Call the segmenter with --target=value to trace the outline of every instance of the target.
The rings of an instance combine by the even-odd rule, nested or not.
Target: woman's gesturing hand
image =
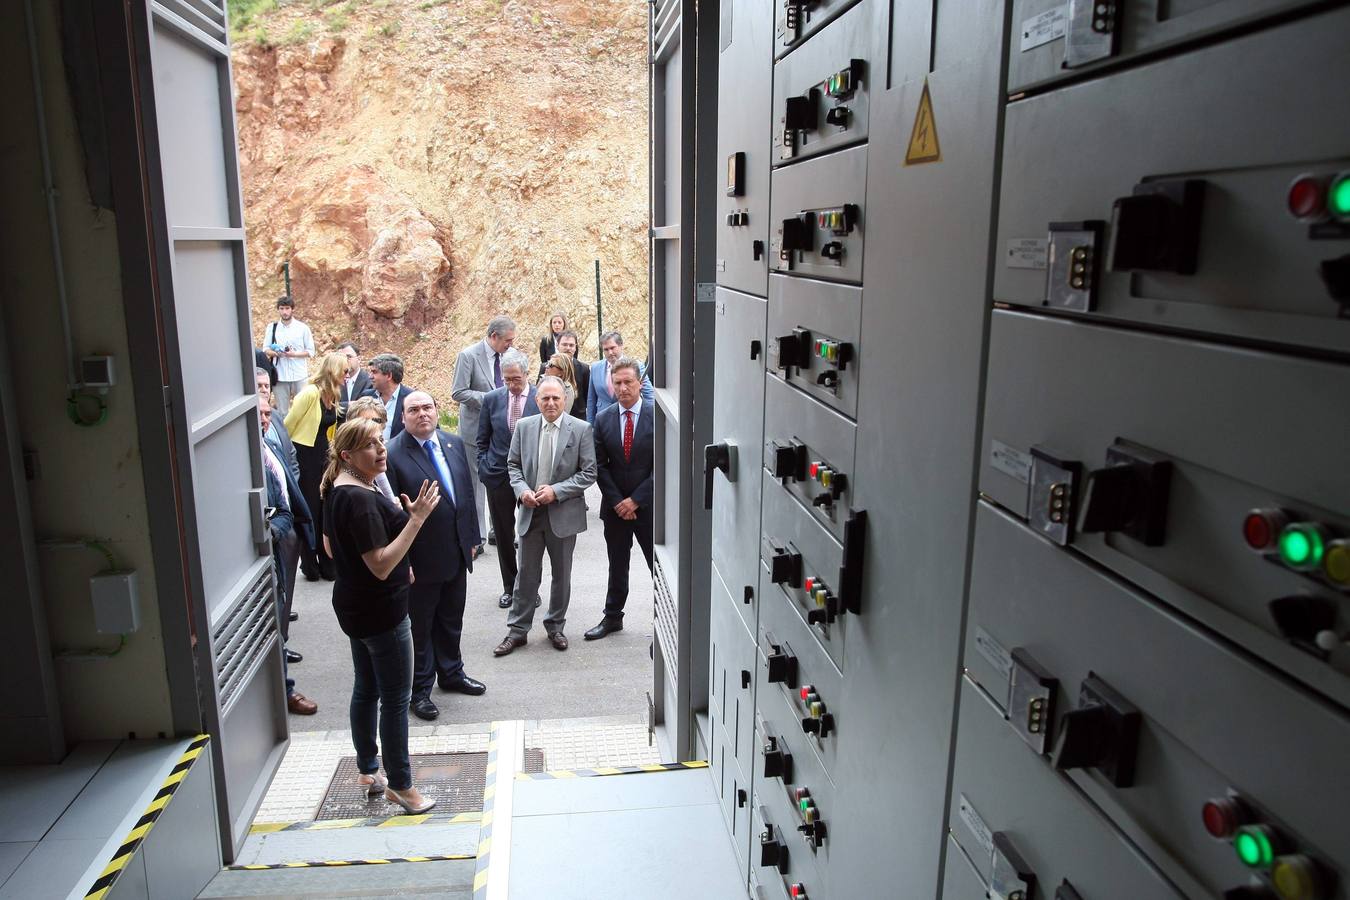
[[[424,480],[418,493],[416,500],[411,502],[406,494],[401,494],[400,498],[405,509],[412,518],[423,523],[440,502],[439,483]]]

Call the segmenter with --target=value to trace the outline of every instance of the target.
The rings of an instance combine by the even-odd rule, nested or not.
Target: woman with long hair
[[[327,508],[323,540],[337,572],[331,601],[340,626],[349,639],[355,673],[349,712],[352,737],[358,764],[357,782],[370,798],[381,794],[413,815],[425,812],[435,805],[413,785],[408,743],[408,714],[412,688],[414,653],[407,607],[411,573],[407,555],[414,539],[440,500],[438,484],[424,480],[415,501],[401,494],[402,509],[383,498],[374,486],[375,478],[386,471],[386,452],[380,424],[372,419],[362,418],[341,424],[333,439],[320,487]],[[380,777],[381,749],[386,777]]]
[[[565,353],[556,353],[547,359],[542,374],[556,376],[564,382],[564,410],[572,411],[579,394],[573,361],[570,355]]]
[[[539,356],[541,363],[539,378],[544,375],[547,362],[558,350],[557,343],[559,335],[570,328],[566,315],[560,311],[555,311],[551,314],[549,328],[546,334],[540,339],[539,350]]]
[[[322,533],[323,519],[320,486],[328,461],[329,444],[338,419],[340,402],[347,364],[346,357],[340,353],[329,353],[321,361],[318,371],[292,401],[284,422],[295,446],[300,472],[300,487],[311,513],[316,534]],[[307,580],[314,581],[322,577],[332,581],[334,577],[333,563],[321,546],[312,553],[302,551],[301,568]]]

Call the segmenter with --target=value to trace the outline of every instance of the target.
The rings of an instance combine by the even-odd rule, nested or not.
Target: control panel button
[[[1138,746],[1141,714],[1136,708],[1095,675],[1090,674],[1081,687],[1078,708],[1063,715],[1052,758],[1055,769],[1091,768],[1099,772],[1118,788],[1132,786]]]
[[[1249,807],[1238,797],[1230,796],[1211,799],[1205,803],[1202,809],[1202,821],[1206,831],[1215,839],[1230,840],[1239,827],[1250,822],[1253,818]]]

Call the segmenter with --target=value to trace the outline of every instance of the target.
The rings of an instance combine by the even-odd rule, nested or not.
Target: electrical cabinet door
[[[766,291],[769,193],[770,117],[766,109],[771,97],[772,63],[771,59],[772,21],[762,11],[763,0],[725,0],[721,6],[719,71],[718,76],[718,160],[726,166],[717,196],[717,284],[763,297]]]
[[[857,0],[772,0],[775,29],[774,56],[779,57],[785,55],[850,7]]]
[[[1350,262],[1345,245],[1347,225],[1334,220],[1329,189],[1336,174],[1350,170],[1350,117],[1329,112],[1350,108],[1350,57],[1343,37],[1350,32],[1350,9],[1342,8],[1018,101],[1007,106],[996,248],[1004,264],[996,266],[994,300],[1170,330],[1215,334],[1271,345],[1350,353]],[[1306,191],[1292,188],[1300,175],[1309,175]],[[1290,210],[1310,211],[1304,222]]]
[[[1070,0],[1014,0],[1009,52],[1008,87],[1009,94],[1046,86],[1131,57],[1193,41],[1211,40],[1225,31],[1252,26],[1257,21],[1317,5],[1309,0],[1184,0],[1116,0],[1109,4],[1074,2]]]
[[[1350,479],[1345,476],[1345,448],[1350,447],[1350,421],[1339,411],[1350,394],[1350,366],[1329,362],[1006,311],[994,311],[990,344],[979,489],[1005,508],[1048,527],[1047,494],[1028,487],[1053,483],[1054,459],[1080,472],[1060,479],[1066,492],[1064,541],[1344,705],[1350,702],[1350,654],[1344,646],[1328,654],[1278,616],[1281,598],[1303,595],[1330,612],[1329,631],[1346,633],[1346,591],[1332,579],[1341,549],[1332,541],[1350,536]],[[1322,564],[1299,571],[1279,561],[1279,515],[1324,541]],[[1118,463],[1152,454],[1171,472],[1152,500],[1124,485],[1109,485]],[[1155,534],[1099,517],[1114,496],[1148,509],[1162,528]],[[1253,551],[1247,529],[1252,511],[1283,510],[1268,522],[1271,547]]]
[[[751,841],[754,836],[751,830],[751,801],[752,795],[750,778],[736,762],[734,751],[725,739],[729,734],[715,727],[710,754],[710,767],[715,789],[718,795],[720,809],[729,834],[743,886],[748,875]]]
[[[799,390],[847,416],[856,418],[861,368],[861,309],[863,290],[859,287],[775,274],[769,281],[768,367]],[[798,340],[805,338],[804,353],[783,357],[782,337]]]
[[[712,480],[712,566],[737,601],[736,608],[750,633],[756,628],[756,585],[759,551],[764,385],[766,300],[719,287],[716,293],[718,390],[713,400],[712,431],[715,450],[705,452],[722,453],[721,468],[705,454],[703,478]]]
[[[982,896],[1010,899],[1019,888],[1023,897],[1053,898],[1057,886],[1067,881],[1081,897],[1096,900],[1180,900],[1193,895],[1172,884],[1093,804],[1027,748],[1003,722],[1000,712],[969,679],[963,679],[948,823],[949,835],[957,846],[948,845],[948,870],[958,863],[969,863],[988,894],[962,894],[955,889],[972,881],[964,872],[955,884],[945,884],[942,897],[952,900],[974,900]],[[962,858],[953,863],[954,852]]]
[[[777,169],[772,175],[769,262],[772,271],[852,283],[862,282],[865,227],[866,146],[860,146]]]
[[[879,0],[863,0],[797,51],[775,64],[773,79],[772,164],[779,165],[868,140],[869,94],[876,89],[877,78],[884,78],[887,4]]]
[[[741,771],[748,773],[753,768],[754,692],[756,661],[756,642],[735,610],[739,598],[733,598],[715,572],[710,605],[710,716],[717,722],[725,743],[730,747]]]
[[[1041,537],[1009,516],[982,502],[978,509],[972,568],[965,668],[1007,719],[999,725],[1011,738],[1006,756],[1032,761],[1053,778],[1051,758],[1063,761],[1063,773],[1167,874],[1194,895],[1216,896],[1246,880],[1250,870],[1239,860],[1239,826],[1272,827],[1278,855],[1299,855],[1343,881],[1350,868],[1350,836],[1340,814],[1350,801],[1350,782],[1344,777],[1345,749],[1350,746],[1350,716],[1198,625]],[[1094,732],[1093,709],[1132,716],[1138,737],[1107,739],[1102,753],[1074,756],[1077,741]],[[1052,721],[1035,740],[1027,740],[1026,725],[1037,711],[1041,722]],[[1216,823],[1225,827],[1218,840],[1208,828]],[[982,721],[1000,718],[992,709],[981,713]],[[1205,804],[1222,806],[1216,821]],[[972,761],[972,768],[985,769],[988,761]]]

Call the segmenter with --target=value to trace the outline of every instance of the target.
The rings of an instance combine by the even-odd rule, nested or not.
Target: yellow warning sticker
[[[925,80],[905,159],[905,165],[941,161],[941,155],[933,108],[927,80]]]

